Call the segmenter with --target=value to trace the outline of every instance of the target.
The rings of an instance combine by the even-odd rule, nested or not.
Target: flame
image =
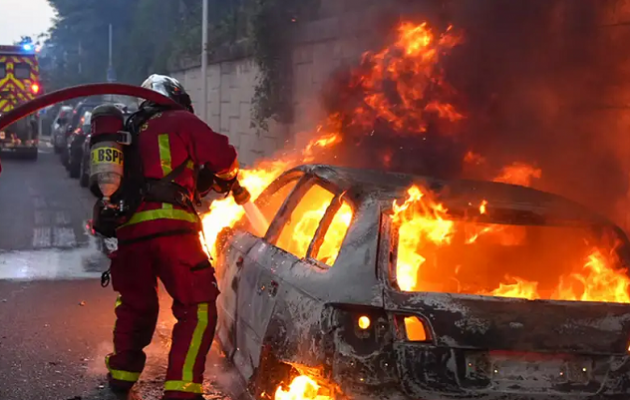
[[[212,257],[216,257],[216,241],[219,234],[225,227],[231,227],[244,216],[244,209],[236,203],[231,195],[223,199],[213,201],[208,212],[202,216],[203,236],[202,242],[206,250]],[[266,162],[253,169],[244,169],[240,171],[239,180],[242,186],[246,188],[250,193],[253,201],[261,194],[263,190],[287,168],[289,163],[285,161],[276,161],[274,162]]]
[[[531,183],[534,178],[538,179],[541,178],[542,171],[528,164],[519,162],[515,162],[503,168],[501,174],[494,179],[495,182],[499,182],[525,186],[531,186]]]
[[[278,387],[275,393],[274,400],[331,400],[330,396],[319,394],[320,386],[315,380],[305,375],[300,375],[292,380],[287,391],[281,386]]]
[[[361,101],[346,112],[333,112],[317,127],[314,137],[304,149],[282,157],[279,161],[264,161],[251,169],[243,169],[239,178],[241,185],[248,189],[254,201],[269,184],[285,170],[300,164],[327,160],[331,149],[343,142],[342,132],[358,128],[363,132],[373,132],[376,121],[386,121],[398,132],[421,132],[425,130],[428,114],[438,118],[454,121],[464,118],[451,103],[435,99],[447,99],[453,95],[453,89],[444,81],[442,71],[438,65],[442,56],[461,42],[461,37],[453,34],[450,26],[444,34],[436,36],[426,23],[403,22],[398,26],[396,39],[393,44],[377,52],[366,52],[363,56],[362,66],[353,71],[349,87],[359,90]],[[211,256],[216,257],[216,242],[219,234],[225,227],[231,227],[244,216],[244,211],[230,198],[214,201],[209,210],[202,218],[204,247]],[[311,231],[325,210],[322,205],[305,215],[300,227]],[[327,241],[320,250],[320,257],[329,261],[336,257],[336,244]],[[343,207],[340,216],[334,221],[332,231],[339,231],[352,216],[351,211]],[[306,231],[300,231],[292,245],[303,253],[307,240]],[[393,155],[390,150],[382,155],[383,163],[389,163]],[[336,237],[332,240],[343,240],[342,236]],[[387,95],[394,89],[396,95]],[[345,221],[341,225],[336,221]]]
[[[396,275],[400,289],[404,291],[414,290],[418,283],[418,271],[426,259],[417,250],[422,242],[427,241],[440,245],[448,244],[452,235],[454,223],[446,219],[446,211],[442,205],[436,203],[427,197],[426,192],[417,186],[413,186],[407,190],[408,198],[400,206],[395,200],[393,204],[394,223],[399,226],[399,243]]]
[[[584,264],[582,273],[575,273],[568,277],[563,277],[557,290],[553,297],[557,299],[587,301],[599,301],[623,303],[630,303],[630,296],[629,291],[630,285],[630,281],[627,274],[627,269],[615,270],[609,267],[612,263],[614,256],[604,253],[598,249],[594,249]]]
[[[400,204],[395,200],[393,204],[393,222],[398,228],[398,256],[396,268],[396,278],[399,288],[404,291],[432,291],[430,283],[424,278],[427,274],[424,268],[430,258],[438,251],[453,245],[454,239],[459,233],[465,236],[464,244],[471,246],[478,246],[478,239],[483,235],[494,238],[494,243],[500,246],[517,246],[524,241],[527,233],[525,227],[504,225],[480,225],[472,221],[456,221],[448,215],[448,210],[441,204],[436,202],[429,191],[414,185],[408,189],[405,201]],[[556,300],[630,303],[630,280],[626,269],[619,268],[620,262],[614,251],[605,252],[600,248],[593,248],[584,260],[576,259],[573,272],[569,274],[559,274],[555,289],[548,299]],[[495,289],[471,291],[478,294],[502,297],[522,298],[532,300],[544,298],[539,291],[539,282],[521,277],[507,275]],[[445,281],[443,270],[438,269],[437,277]],[[458,265],[454,273],[460,276],[463,266]],[[487,212],[487,208],[480,208],[480,214]],[[488,202],[484,200],[481,205],[487,206]]]
[[[511,283],[500,283],[498,288],[488,293],[479,293],[481,294],[485,294],[493,296],[502,297],[523,298],[532,300],[541,298],[538,294],[538,282],[532,282],[516,277],[506,276],[505,278],[507,282],[513,282]]]

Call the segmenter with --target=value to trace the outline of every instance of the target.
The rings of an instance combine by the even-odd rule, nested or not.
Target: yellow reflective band
[[[106,356],[105,360],[107,368],[111,375],[113,379],[121,381],[130,382],[137,382],[140,376],[140,373],[117,370],[112,369],[109,364],[109,356]]]
[[[170,145],[169,138],[169,134],[160,134],[158,137],[160,161],[162,167],[163,175],[165,176],[172,171],[172,165]]]
[[[165,381],[164,391],[175,391],[191,393],[202,394],[203,393],[203,389],[201,384],[191,382],[181,381]]]
[[[193,381],[193,370],[195,362],[199,353],[199,349],[203,340],[203,336],[208,324],[208,303],[198,303],[197,316],[198,322],[193,334],[192,340],[188,351],[185,360],[182,377],[184,381]]]
[[[161,219],[166,219],[179,220],[194,223],[198,223],[198,217],[196,214],[183,210],[168,208],[164,208],[160,209],[136,212],[128,222],[120,227],[127,226],[143,222]]]
[[[115,307],[116,308],[120,306],[121,304],[122,306],[122,296],[119,295],[116,300]]]

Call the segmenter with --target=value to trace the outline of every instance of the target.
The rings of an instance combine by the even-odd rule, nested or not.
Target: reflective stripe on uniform
[[[194,223],[198,223],[198,216],[194,213],[183,210],[164,207],[162,209],[150,210],[136,212],[129,221],[122,226],[127,226],[143,222],[160,219],[168,219],[184,221]]]
[[[168,219],[184,221],[194,223],[198,223],[198,217],[195,213],[184,210],[174,209],[172,204],[166,203],[162,203],[162,209],[140,211],[135,213],[129,221],[121,226],[127,226],[149,221],[160,219]],[[162,168],[163,176],[168,175],[172,170],[172,161],[170,145],[170,139],[168,134],[160,134],[158,137],[158,143],[160,159],[160,164]],[[190,160],[186,166],[193,169],[194,163]]]
[[[158,136],[159,150],[161,167],[162,167],[163,176],[165,176],[172,171],[172,163],[170,146],[169,135],[167,134],[161,134]]]
[[[196,361],[204,334],[208,324],[208,303],[199,303],[197,309],[197,325],[195,328],[190,346],[187,353],[183,369],[182,377],[184,381],[193,381],[193,368]]]
[[[181,381],[165,381],[164,391],[175,391],[191,393],[202,394],[203,393],[203,389],[201,384],[191,382]]]
[[[194,376],[194,367],[198,357],[201,344],[204,338],[204,334],[207,328],[209,318],[208,311],[209,303],[200,303],[197,307],[197,322],[185,360],[182,372],[182,381],[165,381],[165,391],[176,391],[194,393],[202,393],[202,384],[193,382]]]
[[[105,360],[107,368],[111,375],[113,379],[120,381],[131,382],[137,382],[141,374],[137,372],[132,372],[112,369],[109,364],[109,356],[106,356]]]
[[[170,140],[168,134],[160,134],[158,137],[159,150],[160,158],[160,163],[162,168],[163,176],[165,176],[172,171],[172,162],[170,146]],[[173,205],[168,203],[163,203],[161,208],[168,210],[173,210]],[[168,218],[167,216],[162,218]]]

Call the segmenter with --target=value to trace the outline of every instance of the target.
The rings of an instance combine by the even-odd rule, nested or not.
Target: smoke
[[[611,87],[622,83],[627,77],[611,68],[622,61],[606,53],[612,49],[603,32],[599,18],[603,13],[604,2],[581,2],[561,0],[536,0],[524,2],[485,1],[481,2],[458,2],[457,8],[453,8],[453,23],[466,31],[467,44],[455,50],[447,68],[449,80],[466,100],[467,123],[462,133],[470,149],[482,155],[496,167],[516,161],[533,163],[543,171],[537,187],[567,196],[599,210],[613,219],[616,202],[626,196],[628,170],[625,155],[616,150],[624,143],[625,131],[616,126],[617,115],[602,110],[602,106],[611,103]]]
[[[541,171],[540,178],[532,180],[534,187],[563,195],[595,209],[619,223],[624,219],[630,160],[626,127],[621,124],[624,110],[613,107],[620,105],[627,75],[624,68],[628,63],[621,46],[630,34],[613,27],[603,27],[603,18],[615,2],[556,0],[501,1],[460,0],[441,3],[443,7],[428,18],[437,35],[450,22],[456,32],[462,32],[464,40],[440,57],[438,74],[452,90],[445,91],[437,85],[441,80],[421,85],[425,94],[415,106],[424,108],[431,99],[445,99],[464,115],[463,119],[451,119],[425,112],[426,125],[420,129],[409,125],[396,129],[380,114],[369,129],[361,125],[361,134],[344,118],[356,111],[365,101],[365,88],[353,84],[353,75],[369,66],[372,60],[364,58],[360,66],[335,74],[323,92],[323,106],[329,115],[343,115],[337,119],[344,141],[324,161],[360,167],[379,168],[438,176],[489,179],[499,175],[502,167],[515,163],[527,163]],[[481,155],[486,162],[469,163],[465,161],[468,152]],[[381,91],[387,99],[400,92],[384,83]],[[424,21],[415,14],[405,14],[402,19],[418,23]],[[398,79],[410,79],[415,77],[403,76]]]

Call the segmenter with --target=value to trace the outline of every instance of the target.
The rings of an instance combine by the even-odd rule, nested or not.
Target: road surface
[[[1,153],[3,169],[0,179],[0,374],[0,400],[50,399],[99,400],[114,399],[105,386],[104,356],[112,349],[111,340],[114,318],[113,308],[116,295],[110,287],[103,289],[100,285],[100,274],[108,267],[108,259],[97,250],[96,242],[84,230],[94,200],[88,190],[80,188],[77,181],[69,177],[50,147],[41,147],[38,162],[14,159]],[[147,351],[150,358],[137,389],[131,398],[144,399],[159,399],[164,374],[171,327],[174,321],[170,314],[170,298],[161,295],[161,316],[153,343]],[[233,378],[223,367],[217,352],[213,352],[208,362],[206,398],[226,398],[217,388],[227,387]]]

